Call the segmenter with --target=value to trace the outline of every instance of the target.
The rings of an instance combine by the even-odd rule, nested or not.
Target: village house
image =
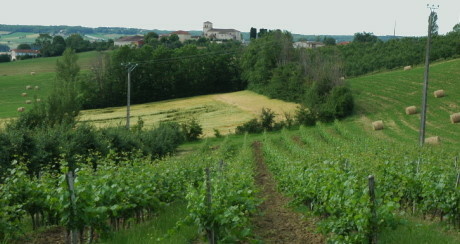
[[[142,36],[127,36],[118,39],[115,41],[114,42],[114,46],[130,46],[132,45],[137,47],[141,47],[144,43],[144,37]]]
[[[215,40],[233,40],[240,41],[242,40],[241,33],[240,31],[233,29],[217,29],[213,28],[213,24],[208,21],[203,23],[203,36],[210,39]]]
[[[298,42],[294,42],[293,44],[294,48],[305,48],[312,49],[321,47],[325,46],[325,44],[321,42],[309,41],[300,41]]]
[[[192,39],[192,37],[190,33],[186,31],[179,30],[179,31],[172,32],[168,34],[164,34],[160,35],[160,39],[162,37],[169,37],[174,34],[178,36],[179,37],[179,41],[183,43],[188,40]]]
[[[12,49],[11,52],[11,61],[15,61],[19,59],[21,59],[21,57],[28,56],[32,57],[36,57],[41,53],[37,50],[25,49]]]

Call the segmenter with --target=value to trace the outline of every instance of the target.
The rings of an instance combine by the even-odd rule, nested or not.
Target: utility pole
[[[129,131],[130,125],[130,106],[131,88],[131,73],[138,65],[139,64],[131,63],[125,63],[127,64],[122,63],[121,65],[125,66],[126,67],[128,72],[127,89],[127,109],[126,122],[126,126]]]
[[[426,120],[427,100],[428,82],[429,74],[429,70],[431,42],[431,38],[434,21],[433,17],[434,17],[435,10],[439,8],[439,5],[436,6],[427,4],[427,8],[431,9],[430,10],[430,14],[428,22],[429,22],[428,29],[428,33],[426,51],[425,67],[423,91],[422,102],[421,124],[420,131],[419,142],[420,146],[424,146],[425,136]]]

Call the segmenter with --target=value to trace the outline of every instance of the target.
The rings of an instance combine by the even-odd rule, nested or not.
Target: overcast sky
[[[21,1],[8,1],[2,4],[3,11],[0,15],[0,24],[47,25],[63,25],[97,27],[103,26],[169,30],[202,30],[202,24],[206,21],[212,21],[215,28],[233,28],[247,33],[251,27],[288,30],[293,33],[322,35],[352,35],[357,32],[372,32],[377,35],[392,35],[396,20],[396,34],[404,36],[422,36],[427,34],[427,17],[430,11],[426,8],[427,3],[439,5],[438,14],[438,23],[440,35],[451,31],[453,26],[460,21],[460,0],[431,0],[430,2],[422,0],[275,0],[163,0],[130,0],[126,1],[102,0],[23,0]]]

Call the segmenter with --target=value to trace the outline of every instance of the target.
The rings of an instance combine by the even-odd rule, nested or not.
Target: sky
[[[427,21],[430,10],[426,7],[428,3],[437,5],[439,33],[444,34],[452,30],[453,26],[460,21],[460,0],[396,0],[266,0],[133,0],[129,1],[99,0],[25,0],[21,1],[9,1],[1,6],[6,9],[0,15],[0,24],[21,25],[61,25],[95,27],[128,27],[146,29],[175,30],[202,30],[203,21],[212,21],[215,28],[230,28],[249,33],[250,27],[286,30],[296,34],[319,35],[352,35],[358,32],[371,32],[377,35],[393,35],[396,22],[396,35],[403,36],[424,36],[427,32]]]

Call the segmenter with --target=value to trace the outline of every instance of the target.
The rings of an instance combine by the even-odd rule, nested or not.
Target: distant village
[[[201,38],[205,38],[213,41],[217,43],[221,43],[229,40],[242,42],[245,44],[249,43],[243,39],[241,31],[234,29],[226,29],[214,28],[213,23],[207,20],[203,25],[202,35],[198,36],[193,36],[187,31],[179,30],[166,34],[162,34],[158,36],[159,39],[172,36],[173,35],[177,35],[179,41],[183,43],[192,40],[197,40]],[[7,52],[0,52],[0,55],[8,55],[13,62],[20,59],[24,56],[33,57],[31,58],[40,56],[40,51],[31,49],[12,49]],[[130,46],[141,47],[144,43],[144,35],[134,35],[132,36],[125,36],[118,39],[114,40],[114,46],[118,47],[123,46]],[[310,49],[319,48],[325,46],[323,42],[316,41],[297,41],[292,44],[296,48],[305,48]],[[93,42],[99,41],[102,39],[89,35],[84,35]],[[337,43],[341,45],[349,44],[344,42],[345,43]],[[58,33],[57,35],[66,35],[63,33]]]

